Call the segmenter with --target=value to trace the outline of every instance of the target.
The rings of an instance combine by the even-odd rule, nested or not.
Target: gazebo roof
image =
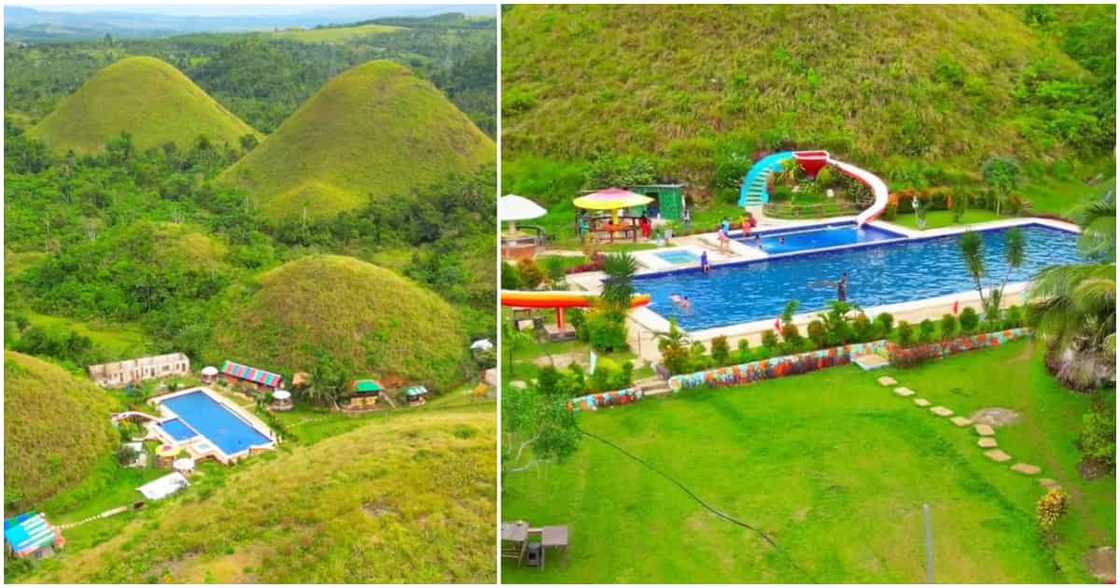
[[[652,203],[653,198],[626,190],[618,188],[609,188],[591,193],[574,199],[573,204],[580,208],[592,210],[613,210]]]
[[[503,222],[527,220],[541,217],[547,214],[547,210],[530,200],[524,197],[510,194],[502,197],[499,203],[499,220]]]

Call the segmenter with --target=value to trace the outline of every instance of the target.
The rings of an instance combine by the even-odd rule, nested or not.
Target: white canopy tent
[[[516,222],[538,218],[547,214],[547,210],[528,199],[521,196],[511,194],[501,197],[499,204],[499,221],[509,223],[509,231],[511,234],[516,233]]]

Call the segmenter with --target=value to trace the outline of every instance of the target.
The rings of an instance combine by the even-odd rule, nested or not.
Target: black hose
[[[577,425],[577,429],[582,434],[598,441],[616,450],[672,483],[703,508],[718,517],[730,523],[746,529],[756,534],[785,558],[791,566],[809,579],[810,583],[816,583],[815,578],[806,570],[797,564],[788,553],[784,550],[765,532],[745,522],[735,518],[715,508],[706,502],[681,482],[642,459],[614,443],[602,437],[584,430]]]

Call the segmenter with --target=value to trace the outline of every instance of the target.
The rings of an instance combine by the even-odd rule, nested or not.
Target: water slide
[[[884,182],[877,176],[868,171],[848,163],[833,159],[827,151],[787,151],[772,154],[760,160],[750,169],[745,178],[741,189],[739,203],[740,207],[761,205],[770,201],[766,186],[770,174],[781,170],[783,162],[792,158],[797,160],[802,169],[811,176],[815,176],[817,172],[827,164],[868,186],[874,197],[872,205],[856,216],[857,227],[874,220],[881,215],[886,206],[889,194],[889,190]]]
[[[563,328],[564,324],[563,315],[563,310],[569,308],[590,308],[599,297],[598,295],[584,292],[562,291],[527,291],[503,290],[499,294],[501,306],[521,308],[548,309],[555,309],[557,313],[557,326]],[[635,294],[631,300],[630,308],[637,308],[650,304],[650,298],[649,294]]]

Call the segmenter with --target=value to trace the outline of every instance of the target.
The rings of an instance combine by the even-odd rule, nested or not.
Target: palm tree
[[[959,243],[960,250],[967,269],[973,280],[986,316],[991,320],[999,317],[1003,291],[1013,271],[1021,267],[1025,260],[1025,237],[1019,228],[1010,228],[1005,233],[1005,258],[1008,268],[999,286],[990,288],[986,295],[982,281],[988,274],[984,257],[984,241],[978,232],[966,231],[961,237]]]
[[[1037,333],[1048,345],[1047,365],[1064,385],[1078,390],[1091,390],[1110,385],[1115,379],[1116,272],[1115,263],[1115,201],[1111,190],[1105,196],[1079,210],[1075,217],[1083,229],[1078,248],[1088,263],[1047,267],[1038,274],[1028,295],[1036,303],[1031,321]]]
[[[636,260],[628,253],[624,252],[607,256],[604,261],[604,271],[607,276],[604,282],[601,298],[609,310],[617,312],[624,312],[629,308],[634,291],[633,284],[633,278],[638,266]]]

